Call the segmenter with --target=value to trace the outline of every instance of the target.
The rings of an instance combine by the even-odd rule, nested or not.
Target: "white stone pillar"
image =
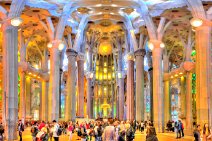
[[[195,37],[196,43],[195,41],[197,55],[196,56],[196,82],[197,92],[196,96],[197,112],[197,123],[201,124],[202,126],[204,123],[208,123],[209,115],[209,86],[210,88],[209,81],[209,59],[209,51],[211,48],[211,28],[206,26],[202,26],[197,28],[196,27]]]
[[[25,77],[25,73],[22,69],[19,74],[20,78],[20,110],[19,108],[20,115],[19,119],[21,119],[23,123],[25,123],[26,113],[26,101],[25,86],[26,79]]]
[[[154,45],[154,49],[152,50],[153,64],[153,114],[154,124],[156,128],[157,132],[162,132],[163,130],[164,117],[163,116],[164,111],[163,103],[164,99],[163,90],[163,79],[162,62],[162,51],[163,51],[161,47],[160,46],[161,41],[152,41],[150,42]]]
[[[13,140],[17,139],[17,130],[18,110],[18,54],[17,56],[18,50],[18,28],[11,25],[10,24],[8,20],[8,23],[4,23],[3,28],[3,68],[4,66],[3,73],[3,88],[4,92],[3,97],[4,102],[3,109],[3,122],[5,125],[5,135],[7,140]]]
[[[136,120],[139,121],[144,121],[145,106],[144,103],[144,58],[146,51],[145,53],[145,49],[139,49],[135,51],[135,55],[136,71]]]
[[[59,53],[60,53],[58,49],[58,44],[59,46],[60,41],[55,40],[54,42],[53,40],[53,46],[50,50],[50,75],[49,88],[48,105],[48,111],[49,115],[48,120],[50,121],[54,120],[58,121],[59,119],[59,107],[60,109],[59,100],[59,86],[60,88],[59,82],[60,68],[59,70],[60,64],[59,66],[60,61],[60,57]]]
[[[66,85],[67,89],[66,100],[65,107],[65,120],[68,121],[70,120],[75,121],[76,115],[76,62],[77,52],[75,50],[67,48],[66,52],[68,60],[68,69],[67,86]]]
[[[193,125],[193,117],[192,108],[193,110],[192,105],[193,105],[192,102],[193,104],[192,99],[192,74],[191,72],[187,72],[186,77],[186,130],[190,131],[190,133],[192,133]]]
[[[126,117],[127,115],[127,120],[133,120],[135,119],[135,115],[134,106],[135,108],[134,101],[135,101],[134,96],[134,57],[133,53],[129,53],[127,58],[128,60],[127,78],[127,95],[126,104],[127,112]]]
[[[118,66],[118,89],[119,87],[118,94],[118,118],[119,120],[123,120],[124,114],[124,75],[122,71],[124,70],[122,70],[123,66],[122,68],[123,63],[121,62],[123,61],[122,57],[123,59],[122,54],[122,49],[120,43],[118,46],[119,49],[118,54],[118,58],[117,62]]]
[[[78,74],[78,115],[80,118],[84,118],[84,54],[80,53],[79,53],[77,57]]]

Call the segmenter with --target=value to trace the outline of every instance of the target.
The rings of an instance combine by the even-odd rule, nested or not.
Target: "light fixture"
[[[177,75],[179,74],[175,74],[175,77],[179,76]]]
[[[179,75],[180,73],[180,75],[184,73],[180,72]]]
[[[61,52],[63,50],[65,45],[64,44],[63,42],[60,42],[58,48]]]
[[[170,77],[173,78],[173,76]]]
[[[33,76],[36,77],[35,73]]]
[[[97,4],[96,7],[101,7],[103,5],[101,4]]]
[[[203,23],[203,21],[201,19],[197,18],[193,18],[190,20],[190,24],[194,27],[200,27]]]
[[[31,75],[31,72],[29,72],[29,75]]]
[[[118,72],[118,78],[121,79],[122,77],[122,73],[120,72]]]
[[[152,50],[154,49],[154,47],[153,43],[149,42],[148,45],[149,49]]]
[[[48,48],[52,48],[53,46],[53,45],[50,41],[47,45]]]
[[[165,46],[165,45],[162,41],[160,44],[161,49],[162,48],[166,47]]]
[[[97,13],[100,15],[103,13],[101,12]]]
[[[12,19],[11,20],[11,25],[16,26],[16,27],[20,25],[23,21],[21,18],[22,17],[16,17]]]
[[[110,5],[113,7],[117,7],[117,5],[115,4]]]
[[[112,12],[109,14],[114,15],[114,13]]]

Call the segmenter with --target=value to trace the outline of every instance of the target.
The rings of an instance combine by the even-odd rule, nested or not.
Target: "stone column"
[[[26,78],[26,83],[25,81],[26,85],[26,117],[32,116],[31,115],[31,79],[28,75]]]
[[[111,85],[111,89],[112,97],[112,116],[111,114],[112,118],[116,118],[114,116],[114,104],[115,96],[114,89],[114,85],[112,81]]]
[[[160,41],[151,41],[152,44],[153,42],[154,48],[152,52],[153,62],[154,69],[153,67],[153,114],[154,124],[158,132],[162,132],[164,119],[163,116],[164,111],[163,110],[163,86],[162,82],[163,78],[162,63],[162,48],[160,48]]]
[[[58,51],[58,46],[60,42],[56,40],[54,41],[53,42],[53,46],[50,50],[50,80],[49,87],[48,106],[49,114],[48,120],[50,121],[54,120],[58,121],[59,119],[59,87],[60,87],[59,82],[60,68],[59,70],[60,65],[59,64],[60,60],[59,49]]]
[[[127,98],[126,102],[127,108],[127,120],[133,120],[135,119],[135,115],[134,106],[135,108],[134,102],[135,98],[134,100],[134,57],[133,53],[129,53],[127,58],[128,60],[127,78]]]
[[[171,106],[170,99],[171,101],[170,92],[170,80],[169,79],[165,79],[164,82],[164,121],[165,125],[170,119],[171,121]],[[164,76],[166,74],[165,72]]]
[[[3,88],[4,92],[3,97],[4,102],[3,111],[3,122],[5,125],[5,135],[7,140],[13,140],[17,139],[17,130],[18,110],[18,54],[17,56],[18,50],[18,28],[11,25],[10,24],[8,20],[8,23],[4,23],[3,28],[3,68],[4,66],[3,73]]]
[[[19,108],[20,115],[19,119],[21,119],[23,123],[25,123],[26,113],[26,101],[25,86],[25,79],[26,81],[25,77],[25,73],[21,68],[20,74],[19,72],[20,80],[20,110]]]
[[[151,55],[152,53],[151,52],[147,52],[147,56],[146,54],[148,60],[148,64],[149,70],[148,69],[149,80],[149,84],[150,98],[150,120],[153,121],[154,120],[153,117],[153,74],[152,59]]]
[[[80,118],[84,118],[84,54],[80,53],[79,53],[77,57],[78,74],[78,115]]]
[[[93,112],[92,107],[93,109],[92,104],[92,80],[91,76],[88,76],[87,79],[87,110],[88,118],[92,119],[90,118],[94,117],[92,115],[92,110]]]
[[[197,92],[196,96],[197,112],[197,123],[201,124],[202,126],[204,123],[208,123],[209,115],[209,86],[210,88],[209,81],[210,81],[209,74],[209,51],[211,48],[211,28],[206,26],[203,26],[196,28],[195,37],[196,43],[195,41],[197,55],[196,56],[196,82]]]
[[[45,121],[49,120],[48,119],[48,94],[49,82],[44,80],[42,80],[41,83],[42,87],[41,102],[41,119]],[[42,71],[46,73],[48,73],[48,56],[46,52],[46,50],[44,50],[44,55],[42,57],[42,64],[41,62],[42,67]]]
[[[186,130],[187,130],[191,133],[192,133],[193,127],[193,117],[192,108],[193,110],[192,105],[192,74],[191,72],[187,72],[186,77]]]
[[[186,113],[186,101],[187,103],[186,99],[185,86],[186,82],[185,81],[185,77],[183,76],[181,76],[180,81],[181,82],[180,85],[180,101],[181,105],[180,103],[181,108],[180,106],[181,110],[181,116],[184,117],[185,117]]]
[[[118,64],[118,87],[119,85],[118,89],[119,87],[118,94],[118,116],[119,120],[123,120],[124,112],[124,78],[122,70],[122,50],[121,45],[119,45],[118,58],[117,62]]]
[[[70,120],[75,121],[76,115],[76,62],[77,52],[75,50],[68,48],[66,51],[67,56],[68,60],[68,68],[67,85],[66,84],[67,90],[66,99],[65,108],[66,106],[65,115],[65,120],[68,121]]]
[[[135,51],[135,57],[136,61],[135,59],[136,67],[136,120],[139,121],[144,121],[145,106],[144,103],[144,58],[146,51],[145,53],[145,49],[139,49]]]
[[[48,94],[48,82],[43,80],[41,86],[42,84],[42,88],[41,103],[41,118],[42,120],[47,121],[48,119],[48,97],[49,99]]]
[[[91,118],[89,119],[93,118],[93,106],[92,108],[93,100],[93,91],[92,84],[93,74],[92,70],[93,72],[92,65],[92,51],[90,47],[89,50],[89,56],[88,60],[89,64],[88,71],[89,71],[87,77],[87,110],[88,118]]]

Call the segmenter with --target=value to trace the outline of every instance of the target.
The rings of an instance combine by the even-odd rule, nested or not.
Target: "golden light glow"
[[[173,78],[173,76],[170,77]]]
[[[104,66],[107,66],[107,63],[105,61]]]
[[[191,25],[194,27],[200,27],[203,23],[203,21],[201,19],[197,18],[192,18],[190,21]]]
[[[98,72],[96,72],[96,79],[98,79]]]
[[[107,77],[107,74],[104,74],[104,78],[106,81]]]
[[[179,74],[175,74],[175,77],[179,76],[177,75]]]
[[[112,46],[110,42],[102,42],[100,45],[98,50],[99,54],[104,55],[108,55],[112,53]]]
[[[31,72],[29,72],[29,75],[31,75]]]
[[[152,50],[154,49],[154,47],[153,43],[149,42],[148,45],[149,49]]]
[[[180,75],[184,73],[180,72],[179,75],[180,73]]]
[[[98,65],[97,67],[96,65],[96,71],[100,70],[99,69]]]
[[[107,73],[107,68],[104,68],[104,73]]]
[[[16,26],[16,27],[20,25],[23,21],[20,17],[16,17],[16,18],[11,19],[11,25]]]

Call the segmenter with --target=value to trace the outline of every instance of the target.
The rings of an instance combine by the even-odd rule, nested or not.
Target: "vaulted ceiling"
[[[63,11],[64,6],[68,4],[71,5],[74,10],[72,14],[68,16],[64,34],[65,38],[69,33],[74,40],[75,35],[77,32],[78,26],[82,15],[87,14],[89,15],[89,23],[86,30],[88,32],[95,32],[102,36],[98,40],[98,42],[112,42],[113,35],[118,32],[120,36],[124,36],[125,29],[124,24],[123,12],[128,14],[133,25],[133,27],[136,32],[136,34],[141,33],[148,36],[145,24],[140,13],[140,0],[28,0],[24,10],[21,15],[23,22],[20,27],[19,34],[22,34],[25,39],[26,40],[30,38],[30,42],[28,46],[28,62],[38,62],[41,57],[38,51],[42,52],[47,49],[46,45],[49,41],[47,33],[42,26],[42,22],[45,22],[46,17],[51,17],[54,25],[56,26],[61,15]],[[143,0],[147,6],[150,14],[156,26],[158,25],[161,17],[165,17],[168,21],[172,21],[172,23],[167,30],[164,36],[163,40],[166,45],[167,52],[172,51],[170,57],[170,61],[176,65],[180,65],[183,59],[183,48],[182,43],[179,37],[180,36],[186,40],[191,27],[189,22],[192,17],[191,13],[183,0]],[[0,2],[0,5],[9,10],[11,0],[4,0]],[[212,6],[212,2],[203,0],[203,6],[206,11]]]

